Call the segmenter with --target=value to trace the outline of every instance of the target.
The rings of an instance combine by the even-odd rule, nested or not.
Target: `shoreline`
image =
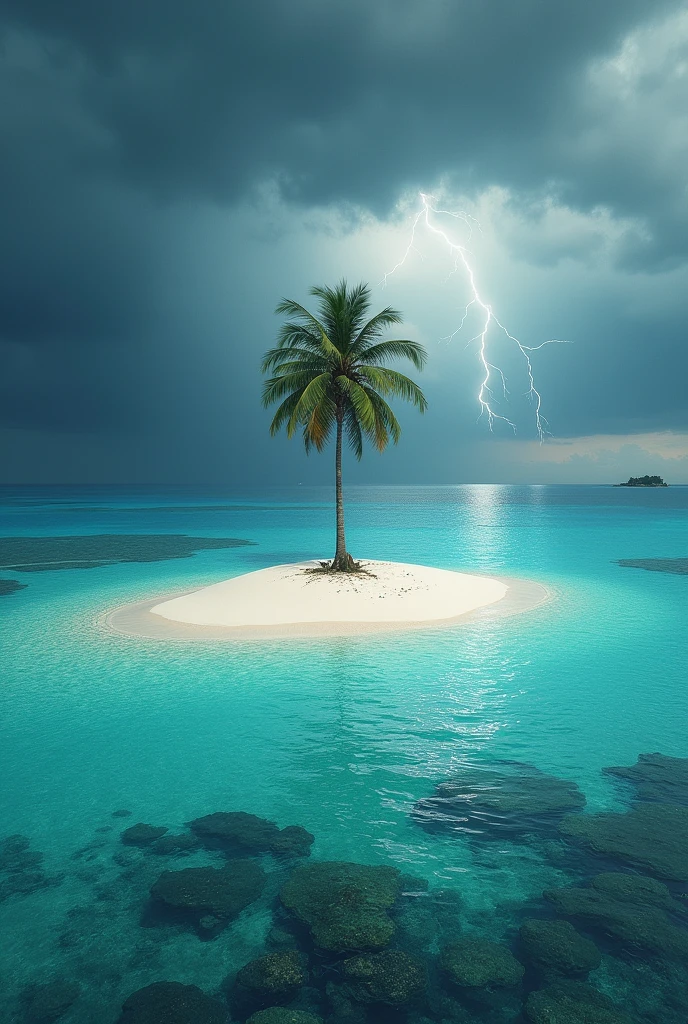
[[[130,637],[153,640],[212,641],[221,642],[351,636],[453,627],[478,621],[489,622],[534,610],[553,599],[554,591],[543,584],[528,580],[461,573],[402,563],[363,562],[379,571],[381,566],[398,585],[399,580],[389,574],[403,572],[405,584],[413,571],[422,573],[422,582],[414,589],[429,592],[408,596],[408,586],[395,594],[386,589],[375,577],[355,577],[342,581],[333,577],[311,577],[311,581],[330,587],[330,593],[319,594],[315,615],[311,602],[306,602],[297,621],[279,621],[294,604],[293,597],[302,598],[302,589],[281,599],[263,586],[272,580],[257,577],[279,574],[278,583],[299,583],[304,568],[315,563],[276,566],[235,577],[201,589],[188,589],[179,593],[123,605],[99,616],[99,623],[111,632]],[[233,600],[249,606],[243,617],[250,617],[251,597],[258,603],[262,620],[228,624],[221,621],[208,621],[207,615],[222,616],[228,590]],[[355,595],[353,612],[350,593],[343,598],[334,595],[331,586],[352,585]],[[370,597],[393,599],[371,611]],[[462,600],[457,603],[456,595],[444,593],[449,582]],[[361,597],[356,584],[369,588],[371,592]],[[378,617],[380,607],[385,607],[386,617]],[[348,603],[348,614],[337,617]],[[450,610],[450,615],[442,615],[443,606]],[[206,621],[188,621],[204,616]]]

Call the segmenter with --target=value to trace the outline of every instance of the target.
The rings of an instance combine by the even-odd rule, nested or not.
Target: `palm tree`
[[[274,374],[264,384],[263,403],[266,407],[280,400],[269,430],[274,436],[284,425],[289,438],[301,427],[306,450],[323,450],[334,429],[336,434],[336,551],[333,561],[323,567],[333,571],[356,571],[359,567],[346,550],[342,488],[342,440],[345,431],[348,444],[358,459],[362,457],[364,436],[383,452],[391,438],[396,445],[401,433],[400,426],[385,398],[395,396],[410,401],[423,413],[428,404],[420,388],[409,378],[385,365],[395,358],[408,358],[419,371],[426,361],[427,353],[421,344],[408,340],[379,340],[386,328],[402,322],[402,314],[389,306],[369,319],[370,289],[364,283],[349,289],[343,279],[335,288],[313,287],[309,293],[320,300],[318,318],[294,300],[283,299],[276,308],[275,313],[291,317],[280,328],[277,346],[266,352],[261,372]]]

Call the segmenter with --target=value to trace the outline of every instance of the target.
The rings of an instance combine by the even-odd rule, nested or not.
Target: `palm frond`
[[[270,434],[273,436],[278,433],[282,426],[290,419],[297,404],[301,396],[301,391],[297,391],[288,396],[277,409],[270,426]]]
[[[397,371],[384,367],[361,364],[356,366],[356,374],[362,377],[374,388],[382,394],[397,396],[414,404],[423,413],[427,408],[427,401],[420,387],[409,378]]]
[[[323,347],[331,346],[336,348],[328,336],[326,326],[304,307],[293,300],[283,299],[274,310],[278,314],[285,313],[289,315],[298,317],[303,322],[301,326],[307,328],[306,332],[313,342],[317,338]],[[288,323],[281,328],[280,339],[286,336],[287,331],[297,332],[300,324]]]
[[[299,323],[295,323],[291,321],[287,321],[281,327],[278,332],[277,348],[283,348],[296,347],[300,346],[312,351],[318,351],[320,347],[320,332],[313,327]]]
[[[391,408],[379,394],[371,389],[365,387],[364,389],[375,411],[376,416],[384,427],[385,432],[391,435],[394,444],[397,444],[401,435],[401,428]],[[379,450],[382,451],[386,443],[381,447],[378,445]]]
[[[339,376],[335,382],[349,400],[352,410],[356,417],[360,429],[381,452],[385,448],[388,441],[387,429],[384,420],[380,417],[375,404],[371,399],[371,395],[375,396],[375,393],[347,377]]]
[[[328,394],[315,406],[308,421],[304,424],[303,433],[305,447],[308,454],[312,445],[319,452],[323,450],[329,439],[333,428],[336,422],[336,405]]]
[[[288,394],[305,388],[313,379],[319,375],[319,371],[301,370],[284,374],[270,378],[264,383],[262,395],[262,404],[266,407]]]
[[[331,373],[327,372],[312,378],[303,390],[287,424],[287,436],[292,437],[299,423],[304,424],[310,419],[316,406],[326,397],[328,388],[332,383]]]
[[[281,363],[274,367],[275,376],[301,372],[311,372],[314,376],[324,372],[328,372],[331,369],[325,360],[316,361],[314,358],[310,363],[305,361],[297,360],[290,362]]]
[[[403,323],[403,316],[401,312],[390,307],[387,307],[379,312],[373,317],[361,328],[352,344],[352,350],[357,351],[370,344],[383,333],[384,330],[393,325]]]
[[[311,294],[320,299],[319,314],[328,334],[342,355],[349,353],[352,347],[352,339],[360,332],[370,305],[370,290],[368,286],[361,283],[349,289],[345,280],[342,279],[334,288],[317,286],[311,289]]]
[[[361,429],[356,416],[352,408],[348,407],[345,413],[345,422],[347,441],[348,445],[358,460],[362,459],[363,451],[363,437]]]
[[[375,412],[363,387],[356,382],[345,376],[340,376],[335,379],[335,384],[352,406],[362,430],[366,433],[374,430],[375,422]]]
[[[423,345],[415,341],[403,340],[387,340],[364,348],[356,355],[362,362],[370,364],[386,362],[391,359],[406,358],[410,360],[417,369],[422,370],[427,360],[427,353]]]
[[[320,339],[314,340],[303,337],[297,340],[285,341],[278,339],[278,345],[266,351],[261,364],[262,373],[269,372],[281,361],[290,359],[294,357],[307,359],[320,358],[322,354]]]

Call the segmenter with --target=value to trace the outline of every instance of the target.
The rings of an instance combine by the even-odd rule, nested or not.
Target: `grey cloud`
[[[641,214],[648,202],[646,183],[633,184],[648,168],[621,176],[618,160],[608,169],[572,164],[564,146],[573,128],[594,125],[598,111],[585,109],[585,71],[591,60],[611,52],[625,33],[649,16],[644,0],[546,4],[536,1],[449,4],[438,0],[318,5],[312,2],[233,5],[211,0],[189,5],[178,0],[123,0],[113,8],[73,1],[57,5],[46,0],[4,0],[4,23],[42,41],[54,74],[73,78],[74,98],[108,137],[94,155],[106,171],[145,187],[157,196],[210,196],[220,200],[235,198],[264,176],[278,176],[287,195],[304,203],[354,200],[384,211],[404,186],[424,184],[452,172],[463,185],[490,180],[521,188],[543,187],[556,178],[571,197],[582,202],[617,201]],[[677,0],[655,0],[652,18],[677,7]],[[616,179],[615,196],[608,186]]]
[[[85,0],[0,0],[0,127],[5,149],[0,165],[0,422],[11,427],[119,433],[169,418],[174,421],[174,442],[193,471],[198,421],[215,435],[213,458],[221,457],[247,409],[257,402],[257,354],[268,340],[250,312],[235,324],[232,310],[198,282],[171,222],[202,220],[213,203],[217,211],[251,201],[257,185],[271,179],[304,214],[318,204],[341,204],[354,219],[357,205],[386,217],[404,187],[430,187],[442,176],[466,195],[498,183],[510,189],[534,230],[514,248],[542,266],[555,266],[605,248],[587,229],[563,239],[538,237],[542,197],[550,193],[584,212],[602,204],[632,223],[614,250],[624,271],[664,270],[686,259],[685,176],[669,131],[679,113],[680,82],[663,75],[667,46],[651,53],[624,95],[615,72],[602,64],[630,32],[683,7],[677,0],[569,0],[556,4],[533,0],[400,0],[231,4],[221,0],[121,0],[115,5]],[[591,410],[598,430],[686,423],[680,372],[664,380],[662,365],[676,355],[680,316],[639,319],[588,300],[573,323],[576,354],[537,363],[561,432],[589,431]],[[262,292],[253,282],[261,270],[245,265],[234,238],[197,262],[227,260],[230,293],[255,286],[261,302],[283,291],[281,280]],[[224,374],[240,383],[233,414],[223,405]],[[627,368],[623,395],[607,400],[621,359]],[[255,230],[267,250],[274,229],[261,217]],[[406,448],[410,461],[423,459],[418,442]],[[263,430],[261,415],[250,413],[251,430]],[[469,384],[462,384],[462,402],[474,402]],[[653,362],[648,368],[647,339],[652,338]],[[466,430],[473,431],[473,411],[464,417]],[[118,440],[120,460],[130,440]]]

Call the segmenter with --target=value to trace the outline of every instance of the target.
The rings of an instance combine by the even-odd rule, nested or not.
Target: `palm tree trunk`
[[[339,407],[336,414],[337,427],[336,440],[336,551],[331,568],[337,571],[349,571],[354,568],[354,563],[346,548],[342,483],[342,446],[343,424],[343,408]]]

